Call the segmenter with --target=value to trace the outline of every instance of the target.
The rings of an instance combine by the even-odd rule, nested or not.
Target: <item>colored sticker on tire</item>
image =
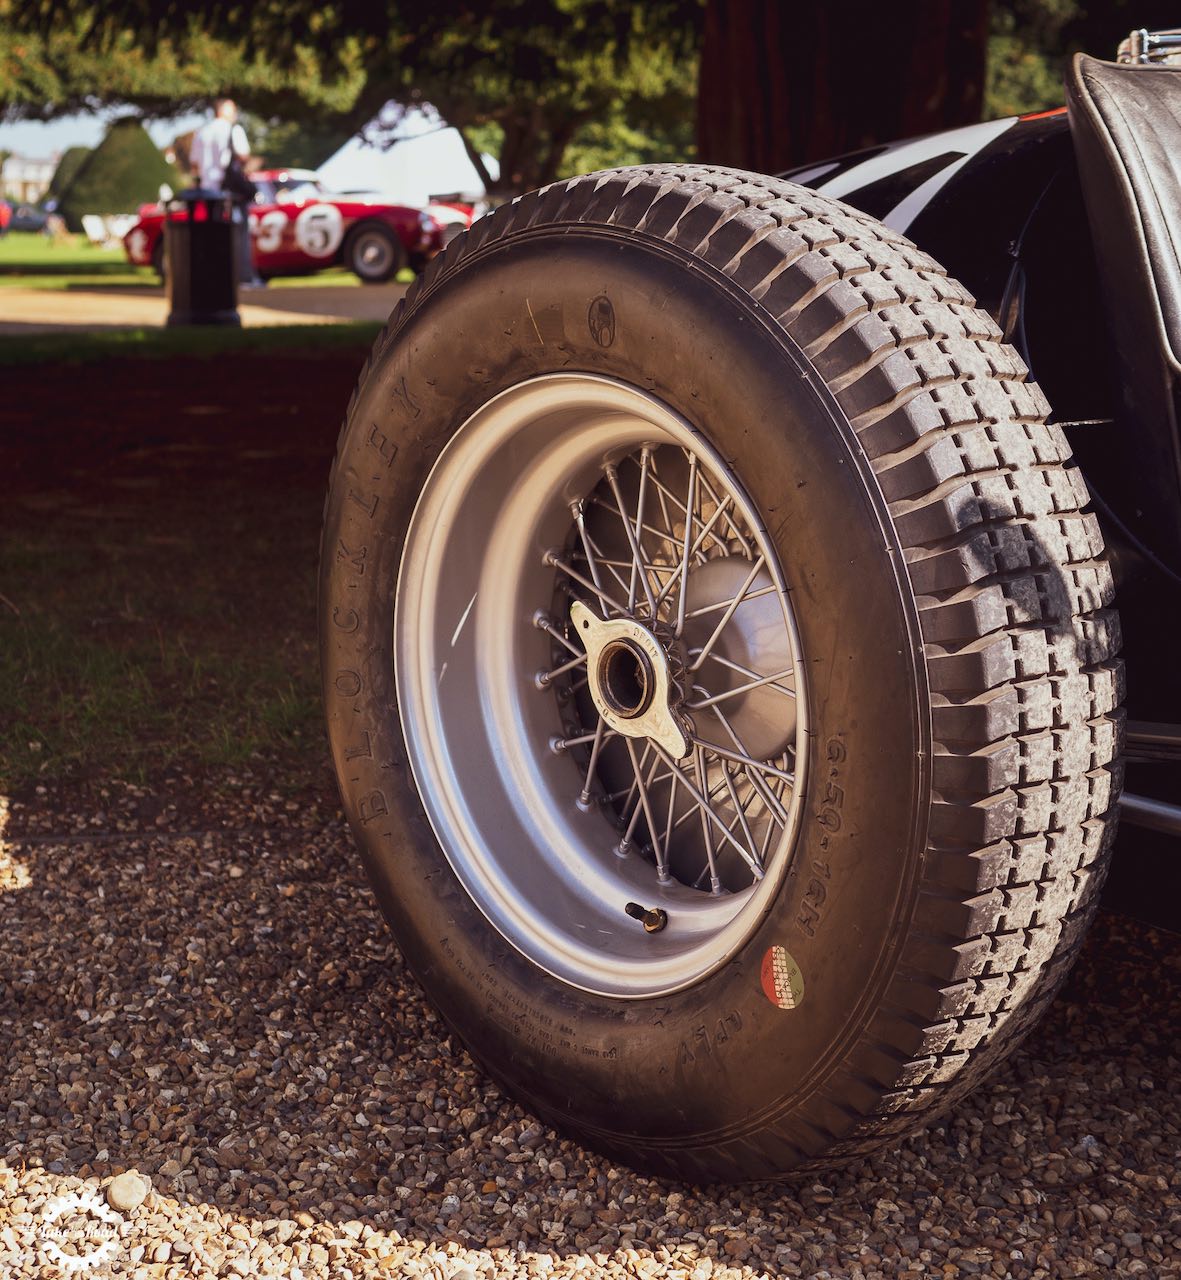
[[[804,981],[802,972],[796,962],[782,946],[775,945],[769,948],[764,956],[761,967],[761,984],[764,992],[772,1004],[781,1009],[790,1010],[800,1006],[804,992]]]

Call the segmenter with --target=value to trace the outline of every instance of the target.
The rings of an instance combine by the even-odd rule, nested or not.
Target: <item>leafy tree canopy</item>
[[[325,59],[309,47],[296,48],[288,65],[275,64],[260,51],[249,51],[244,43],[215,37],[198,28],[193,18],[174,34],[146,46],[132,29],[97,31],[80,17],[66,18],[52,30],[29,29],[20,23],[13,0],[0,0],[0,119],[44,119],[106,105],[133,105],[149,116],[170,116],[203,107],[220,94],[233,93],[270,115],[346,114],[356,103],[366,79],[355,44],[347,40],[334,56],[330,72]]]
[[[430,103],[463,134],[477,169],[489,139],[496,143],[505,194],[548,182],[561,171],[567,152],[612,163],[622,154],[647,159],[683,155],[691,127],[699,0],[390,0],[380,3],[263,0],[251,5],[210,0],[196,21],[189,5],[178,0],[0,0],[0,107],[10,116],[47,117],[98,103],[129,103],[149,114],[173,115],[229,92],[260,118],[315,123],[326,132],[352,132],[390,99],[409,105]]]

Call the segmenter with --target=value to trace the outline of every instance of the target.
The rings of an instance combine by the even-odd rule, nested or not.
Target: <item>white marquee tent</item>
[[[437,196],[458,195],[474,202],[485,194],[485,187],[470,159],[457,129],[447,126],[433,108],[405,108],[390,102],[363,130],[352,138],[321,166],[318,173],[325,186],[339,193],[369,191],[414,206],[424,206]],[[485,154],[482,158],[492,175],[497,173],[496,161]]]

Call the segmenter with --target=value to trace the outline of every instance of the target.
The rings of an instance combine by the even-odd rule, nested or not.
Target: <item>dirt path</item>
[[[163,289],[107,288],[52,290],[0,287],[0,336],[49,332],[163,326],[170,309]],[[333,286],[281,287],[241,291],[238,310],[244,327],[318,323],[330,324],[358,320],[384,322],[407,286],[393,284],[368,287]]]

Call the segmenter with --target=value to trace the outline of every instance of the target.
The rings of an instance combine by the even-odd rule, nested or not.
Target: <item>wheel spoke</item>
[[[747,591],[765,564],[765,557],[760,555],[754,562],[742,586],[730,602],[725,612],[707,641],[690,664],[689,670],[697,670],[710,653],[745,596]]]
[[[686,539],[683,545],[683,559],[674,571],[673,576],[664,586],[657,600],[659,606],[674,584],[678,580],[683,584],[687,583],[688,563],[691,557],[698,554],[705,538],[711,534],[714,526],[723,514],[723,508],[719,507],[704,525],[695,542],[689,547]],[[683,586],[678,606],[678,635],[683,628],[685,601]],[[688,616],[697,616],[701,613],[721,607],[725,607],[725,603],[717,606],[710,606],[708,610],[698,610]],[[686,521],[686,535],[691,527],[690,523]]]
[[[761,679],[760,673],[744,665],[723,657],[716,653],[710,653],[710,659],[753,680]],[[796,696],[793,690],[777,684],[773,686],[778,691],[794,698]]]
[[[670,850],[674,821],[675,804],[677,793],[677,778],[672,774],[670,782],[663,847],[666,852]]]
[[[681,544],[680,539],[672,534],[666,533],[645,522],[641,527],[642,532],[647,534],[656,539],[666,542],[674,547],[679,548]],[[622,518],[625,524],[631,526],[626,516],[620,517],[620,513],[614,503],[609,503],[595,494],[590,500],[591,504],[602,508],[618,518]]]
[[[607,733],[605,722],[600,716],[593,737],[592,748],[582,790],[579,797],[579,803],[587,807],[591,801],[591,786],[596,774],[600,752]]]
[[[537,676],[537,681],[540,687],[545,688],[560,676],[586,663],[586,654],[582,653],[548,672],[541,673]]]
[[[637,573],[642,572],[646,575],[648,567],[640,568],[643,562],[642,541],[643,520],[651,451],[650,447],[646,446],[641,450],[640,479],[636,510],[635,525],[631,541],[635,558],[632,566],[629,587],[629,599],[633,605],[636,597],[636,589]],[[645,591],[648,599],[652,617],[656,616],[656,605],[650,590],[650,583],[645,581]]]
[[[707,817],[715,826],[726,841],[733,846],[750,870],[756,880],[762,880],[764,873],[752,852],[741,845],[727,826],[717,815],[702,794],[667,752],[657,744],[653,743],[653,749],[657,754],[680,780],[682,784],[698,803]]]
[[[731,802],[736,812],[736,822],[741,825],[751,856],[762,869],[762,864],[756,852],[757,845],[748,823],[744,806],[739,798],[729,770],[724,763],[721,767],[723,776]]]
[[[734,536],[742,546],[743,552],[748,558],[752,552],[752,548],[746,537],[739,528],[732,516],[727,513],[726,519]],[[702,475],[701,481],[710,498],[716,505],[721,506],[727,505],[730,500],[728,495],[724,501],[720,499],[710,483],[707,476]]]
[[[752,774],[751,769],[770,774],[796,786],[795,775],[787,772],[766,760],[757,760],[749,752],[719,707],[709,708],[719,720],[737,750],[729,751],[715,742],[707,742],[708,749],[742,766],[748,780],[759,792],[768,808],[780,813],[784,812],[758,771]]]
[[[686,518],[680,570],[680,583],[676,629],[675,633],[679,637],[684,629],[689,562],[691,554],[690,542],[691,538],[691,522]],[[690,472],[687,493],[686,509],[693,509],[695,505],[697,470],[697,459],[694,454],[690,460]],[[671,586],[674,578],[665,587],[666,592]]]
[[[689,507],[672,493],[662,482],[656,481],[658,490],[662,493],[684,514],[687,525],[692,526],[695,521],[700,526],[703,522],[695,507]],[[699,556],[699,562],[704,562],[707,558],[703,550],[699,548],[693,553]],[[679,548],[683,539],[674,536],[667,539]],[[719,547],[725,553],[727,549],[724,543],[714,535],[711,534]]]
[[[699,802],[698,809],[706,855],[706,866],[705,870],[708,874],[711,894],[721,894],[722,887],[718,870],[712,829],[703,806]],[[707,799],[711,798],[707,785],[707,775],[702,748],[695,744],[693,749],[694,765],[700,787]]]
[[[637,567],[643,563],[642,553],[637,541],[637,531],[625,512],[623,498],[619,487],[617,468],[610,462],[604,469],[618,509],[619,516],[624,526],[635,562]],[[640,576],[651,616],[655,618],[655,603],[646,574]],[[634,612],[636,601],[635,587],[636,583],[636,575],[633,568],[632,582],[629,590],[627,607],[629,614]],[[643,528],[642,517],[637,520],[638,527]]]
[[[624,844],[628,844],[636,822],[642,810],[639,801],[639,791],[641,780],[641,772],[636,769],[634,757],[632,755],[633,781],[626,793],[626,797],[621,807],[621,813],[626,815],[630,812],[629,824],[625,831]],[[651,743],[645,743],[640,759],[640,771],[644,767],[651,753]],[[630,740],[628,740],[629,756],[631,753]],[[655,773],[655,763],[651,772]]]
[[[782,671],[753,680],[748,683],[727,691],[685,704],[687,709],[694,710],[704,709],[757,688],[770,685],[782,694],[794,698],[794,691],[773,683],[794,673],[794,667],[789,667]],[[695,684],[694,688],[702,687]]]
[[[652,810],[648,789],[651,778],[646,783],[642,776],[633,739],[625,738],[626,744],[639,787],[639,796],[656,860],[658,877],[662,882],[669,879],[666,853],[660,841]],[[658,756],[664,754],[659,746],[652,744]]]
[[[664,522],[666,531],[669,536],[675,536],[675,528],[669,512],[667,498],[663,488],[659,481],[659,476],[655,456],[653,456],[650,465],[653,483]]]
[[[686,613],[686,619],[692,619],[725,609],[729,606],[729,601],[725,600],[712,604],[699,607]],[[750,601],[769,594],[777,594],[777,588],[772,584],[747,593],[746,600]]]
[[[535,624],[540,630],[544,631],[573,654],[584,656],[584,652],[571,642],[553,623],[548,617],[539,613],[535,618]]]
[[[586,533],[585,542],[594,552],[598,567],[607,568],[611,576],[622,591],[628,592],[630,586],[618,570],[631,570],[631,561],[624,562],[606,558],[602,553],[596,542]],[[599,581],[601,586],[601,577]]]
[[[592,581],[587,578],[561,557],[553,552],[548,552],[545,558],[545,562],[559,569],[572,579],[597,596],[601,602],[623,616],[628,612],[626,608]]]

